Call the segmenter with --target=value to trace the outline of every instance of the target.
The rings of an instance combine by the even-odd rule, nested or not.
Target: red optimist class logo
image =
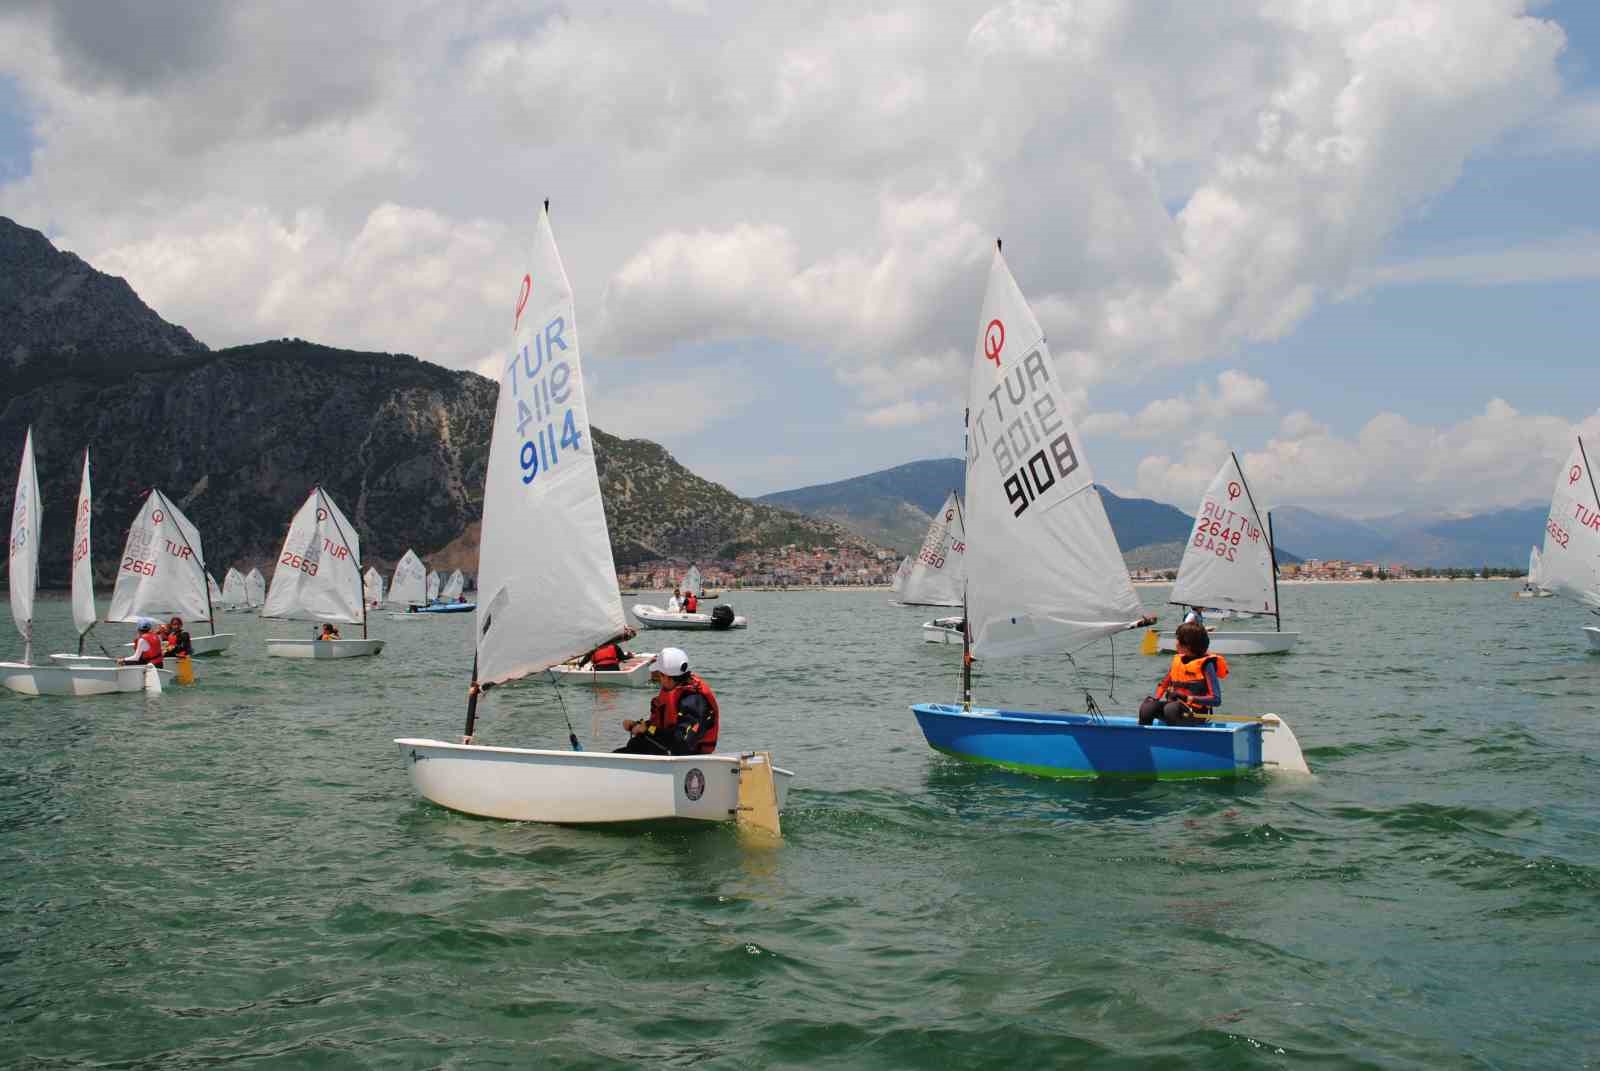
[[[520,328],[520,318],[531,295],[531,274],[525,274],[522,280],[519,296],[515,306],[514,331]]]
[[[1227,486],[1228,497],[1230,502],[1236,500],[1243,491],[1239,483],[1231,480]]]
[[[998,318],[990,321],[985,330],[984,341],[984,350],[986,358],[993,361],[998,369],[1000,365],[1000,355],[1003,349],[1005,338],[1005,329],[1003,323]]]
[[[1569,486],[1577,483],[1583,474],[1583,471],[1580,465],[1574,464],[1569,472]]]

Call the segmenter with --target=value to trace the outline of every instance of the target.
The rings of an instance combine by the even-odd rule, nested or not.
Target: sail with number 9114
[[[478,575],[477,672],[480,682],[500,683],[540,672],[620,635],[626,627],[610,545],[588,417],[573,296],[546,212],[540,211],[529,271],[524,277],[514,323],[514,340],[502,371],[486,478]]]

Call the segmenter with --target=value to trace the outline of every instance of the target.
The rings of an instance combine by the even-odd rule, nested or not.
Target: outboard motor
[[[714,608],[710,616],[710,627],[714,630],[726,630],[732,627],[735,616],[733,609],[728,604],[722,604]]]

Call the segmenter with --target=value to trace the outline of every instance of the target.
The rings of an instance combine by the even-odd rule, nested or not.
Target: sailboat
[[[1541,555],[1538,547],[1534,546],[1530,548],[1528,572],[1523,588],[1513,595],[1517,598],[1548,598],[1553,597],[1554,593],[1543,586],[1541,576]]]
[[[1066,391],[1040,328],[996,244],[970,373],[966,479],[968,655],[982,657],[1057,657],[1141,624],[1141,609],[1069,412]],[[1197,727],[1141,726],[1134,717],[1101,715],[1091,702],[1087,713],[1031,712],[971,707],[970,658],[964,658],[961,703],[913,705],[914,716],[931,747],[957,757],[1032,773],[1065,777],[1227,777],[1260,766],[1304,771],[1305,763],[1292,733],[1276,715],[1214,721]]]
[[[30,428],[26,436],[14,501],[10,543],[9,572],[10,599],[14,621],[25,642],[23,663],[0,662],[0,684],[22,695],[85,696],[146,690],[158,695],[162,691],[161,674],[151,665],[118,666],[108,658],[94,661],[77,661],[40,666],[32,665],[32,621],[38,575],[38,523],[42,513]],[[72,603],[81,654],[83,639],[96,622],[90,550],[91,500],[88,453],[86,449],[73,538]]]
[[[962,607],[965,587],[965,526],[959,494],[953,489],[932,520],[919,553],[911,558],[898,590],[897,604],[911,606]],[[922,627],[924,642],[961,644],[964,640],[963,619],[959,614],[926,621]]]
[[[486,474],[479,570],[480,606],[474,620],[474,683],[495,689],[545,671],[624,634],[625,625],[588,422],[572,293],[555,244],[547,208],[539,216],[530,271],[521,280],[511,356],[502,373]],[[417,737],[394,740],[422,797],[453,810],[502,819],[581,824],[682,819],[723,822],[768,816],[774,833],[792,774],[774,767],[766,754],[662,756],[580,751],[568,726],[574,751],[485,746],[473,742],[479,697],[475,688],[468,702],[464,744]]]
[[[363,575],[363,588],[365,601],[369,609],[375,609],[381,607],[384,601],[385,593],[385,585],[381,573],[374,567],[369,567]]]
[[[1600,496],[1584,439],[1578,434],[1572,451],[1557,478],[1547,523],[1540,569],[1540,582],[1556,593],[1573,599],[1600,615]],[[1600,651],[1600,623],[1583,627],[1590,651]]]
[[[214,618],[217,607],[211,596],[211,581],[205,565],[200,535],[194,525],[158,488],[151,490],[129,529],[106,620],[133,623],[145,617],[161,620],[180,615],[187,625],[204,620],[210,631],[205,635],[190,635],[194,656],[219,654],[231,647],[235,634],[215,632]],[[114,649],[126,655],[134,651],[131,642]]]
[[[235,612],[245,610],[248,605],[248,595],[246,589],[246,577],[233,567],[229,567],[222,584],[220,605],[223,610]]]
[[[266,589],[266,583],[263,575],[258,568],[252,568],[245,578],[246,602],[246,607],[252,609],[258,609],[265,603]]]
[[[302,659],[337,659],[376,655],[383,649],[384,641],[367,637],[367,614],[363,593],[359,539],[354,529],[324,489],[315,485],[292,521],[280,553],[262,613],[262,617],[329,623],[361,624],[362,639],[267,639],[268,656]]]
[[[903,589],[904,583],[912,568],[912,560],[911,556],[905,556],[902,560],[891,582],[891,594],[898,595]],[[892,602],[899,602],[898,598],[892,600]]]
[[[442,580],[440,574],[436,571],[432,571],[427,574],[425,591],[427,602],[432,603],[439,598]]]
[[[1244,615],[1272,615],[1277,630],[1214,630],[1211,634],[1209,653],[1229,655],[1288,653],[1301,634],[1282,632],[1276,559],[1270,512],[1264,524],[1235,453],[1231,452],[1202,496],[1169,602],[1182,606],[1214,607]],[[1176,651],[1175,632],[1161,633],[1158,643],[1160,651]]]
[[[389,587],[386,601],[390,604],[407,607],[410,613],[390,613],[391,619],[417,618],[416,611],[426,602],[426,567],[412,549],[408,549],[396,565]]]

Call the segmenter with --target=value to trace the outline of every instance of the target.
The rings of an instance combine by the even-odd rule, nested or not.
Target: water
[[[392,736],[458,734],[468,663],[468,618],[374,625],[391,644],[379,659],[317,664],[265,659],[260,638],[310,629],[228,615],[236,649],[199,665],[198,688],[74,701],[0,698],[0,1065],[179,1068],[237,1062],[296,1067],[1046,1067],[1578,1067],[1598,1062],[1600,657],[1584,654],[1581,612],[1561,600],[1513,601],[1511,583],[1285,587],[1288,617],[1306,636],[1293,656],[1236,660],[1226,706],[1284,712],[1318,775],[1313,783],[1104,784],[1051,782],[960,764],[925,747],[907,704],[954,696],[958,651],[918,643],[919,611],[886,606],[884,593],[731,594],[749,632],[674,635],[723,700],[726,748],[770,746],[797,775],[780,850],[754,850],[724,827],[639,833],[519,825],[451,815],[414,797]],[[552,690],[535,685],[496,693],[481,725],[488,742],[559,746],[566,733]],[[1076,704],[1082,692],[1059,659],[982,665],[977,698],[1015,706]],[[647,694],[564,692],[579,735],[614,747]],[[1119,642],[1115,704],[1107,700],[1104,653],[1081,661],[1102,705],[1130,710],[1162,670]],[[41,650],[65,650],[72,630],[66,601],[42,604]]]

